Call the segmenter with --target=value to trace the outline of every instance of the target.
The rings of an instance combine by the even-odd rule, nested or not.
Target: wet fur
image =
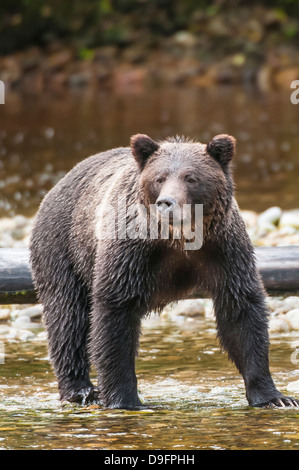
[[[264,290],[257,271],[252,247],[234,197],[230,163],[234,152],[235,140],[227,136],[216,137],[208,146],[178,137],[157,143],[146,137],[137,135],[131,139],[131,148],[118,148],[88,158],[80,163],[61,180],[48,194],[42,203],[36,219],[30,245],[33,276],[44,310],[44,319],[48,334],[49,352],[57,378],[61,399],[80,402],[89,402],[99,399],[104,406],[115,408],[135,408],[142,405],[138,396],[135,369],[135,358],[138,348],[141,320],[149,311],[163,308],[169,302],[186,298],[194,291],[203,290],[213,298],[220,342],[244,378],[247,398],[250,404],[256,406],[271,404],[283,396],[277,390],[269,373],[267,319]],[[95,231],[102,229],[97,208],[103,201],[113,205],[121,193],[130,205],[141,202],[147,206],[156,201],[159,190],[155,182],[159,175],[183,182],[183,172],[193,172],[199,183],[192,189],[183,186],[188,203],[204,203],[204,240],[202,249],[192,252],[183,252],[180,241],[164,240],[99,240]],[[89,372],[91,362],[95,365],[98,375],[98,390],[90,383]]]

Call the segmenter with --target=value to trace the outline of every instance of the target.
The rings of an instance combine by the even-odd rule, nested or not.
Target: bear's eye
[[[164,183],[165,179],[165,177],[161,177],[157,178],[156,182],[159,184],[160,184]]]
[[[186,182],[191,184],[195,184],[197,181],[194,177],[187,175],[185,178],[185,180]]]

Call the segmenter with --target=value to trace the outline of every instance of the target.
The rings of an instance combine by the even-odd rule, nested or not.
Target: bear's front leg
[[[226,305],[218,299],[214,302],[218,329],[218,335],[222,346],[227,351],[230,358],[235,364],[243,377],[246,389],[246,396],[250,406],[259,407],[273,407],[298,406],[298,402],[291,398],[283,396],[277,389],[274,383],[269,369],[268,352],[268,341],[266,317],[266,313],[263,306],[256,300],[245,300],[242,306],[237,306],[235,301],[227,299]]]
[[[100,392],[100,400],[104,406],[108,408],[131,409],[140,408],[142,404],[138,396],[137,387],[137,381],[135,371],[135,357],[137,352],[140,329],[140,318],[129,305],[122,305],[115,303],[108,303],[107,301],[95,300],[93,308],[92,317],[91,340],[91,353],[92,361],[96,368],[98,375],[98,384]]]
[[[265,297],[263,288],[255,267],[255,262],[252,256],[247,252],[246,258],[237,250],[226,250],[231,255],[229,260],[225,254],[223,258],[221,281],[214,296],[214,305],[219,337],[221,344],[244,378],[247,400],[251,406],[260,407],[274,407],[299,406],[299,401],[283,396],[277,389],[272,379],[269,367],[269,358],[268,320],[265,304]]]

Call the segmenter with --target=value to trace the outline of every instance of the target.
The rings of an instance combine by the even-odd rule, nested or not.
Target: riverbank
[[[268,209],[262,213],[247,210],[242,212],[249,236],[255,246],[276,246],[299,245],[299,209],[285,211],[277,206]],[[0,307],[0,339],[29,341],[34,340],[45,340],[46,337],[42,322],[42,305],[13,305]],[[285,298],[279,297],[272,297],[267,299],[270,316],[269,329],[271,334],[279,332],[299,331],[299,297],[291,296]],[[21,214],[11,218],[0,218],[0,248],[25,248],[29,246],[29,240],[35,217],[26,217]],[[182,322],[192,322],[199,318],[213,319],[213,307],[210,299],[198,299],[182,301],[175,304],[171,304],[164,309],[161,316],[162,320],[168,320]]]
[[[299,78],[298,20],[293,12],[282,9],[258,4],[233,6],[216,4],[201,9],[172,2],[161,7],[150,2],[137,2],[133,10],[114,11],[111,5],[106,13],[95,9],[93,14],[89,11],[71,11],[61,19],[59,9],[53,9],[47,6],[39,11],[35,6],[36,24],[27,14],[28,5],[24,11],[6,18],[6,30],[0,29],[0,78],[8,88],[22,91],[28,94],[60,93],[69,88],[95,87],[99,89],[108,88],[120,91],[138,87],[146,83],[163,84],[184,84],[201,87],[222,83],[250,85],[255,82],[261,90],[268,90],[274,87],[290,88],[291,82]],[[88,20],[84,22],[84,14],[88,15]],[[62,23],[65,30],[63,35],[61,29]],[[38,29],[37,22],[42,24]],[[38,31],[34,34],[35,27]]]
[[[220,84],[254,86],[263,93],[276,89],[290,89],[291,83],[299,78],[299,51],[292,45],[283,46],[278,45],[269,51],[252,53],[228,51],[221,57],[211,55],[200,57],[200,43],[196,37],[187,31],[181,31],[166,39],[160,47],[148,51],[146,47],[136,44],[121,50],[114,46],[104,46],[93,49],[80,49],[60,43],[54,44],[46,50],[35,46],[23,51],[0,57],[0,80],[4,82],[6,91],[17,91],[29,96],[54,95],[64,94],[68,90],[81,90],[87,88],[94,90],[111,90],[120,94],[143,89],[149,86],[180,85],[204,88]]]

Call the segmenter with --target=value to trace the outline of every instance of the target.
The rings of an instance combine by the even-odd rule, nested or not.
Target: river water
[[[162,139],[170,135],[185,135],[206,143],[217,133],[230,133],[238,139],[238,153],[235,159],[235,177],[237,188],[237,198],[241,208],[261,211],[276,204],[286,209],[299,207],[299,106],[291,103],[289,90],[264,93],[250,87],[236,88],[226,86],[204,89],[185,87],[175,87],[127,90],[119,93],[86,89],[75,92],[66,91],[61,95],[22,96],[16,93],[7,93],[5,105],[0,106],[0,217],[20,214],[33,215],[45,193],[76,163],[89,155],[118,146],[127,146],[131,135],[137,133],[148,133],[153,139]]]
[[[254,409],[249,407],[245,398],[243,382],[233,365],[228,360],[226,354],[220,351],[215,331],[215,326],[212,320],[197,319],[178,322],[154,318],[145,321],[136,368],[141,396],[149,408],[142,411],[106,410],[96,406],[85,407],[59,404],[56,381],[48,361],[45,342],[5,342],[5,363],[1,365],[0,398],[0,449],[49,449],[164,450],[227,449],[299,449],[299,409]],[[293,333],[273,337],[270,358],[272,372],[278,387],[285,391],[288,384],[299,379],[299,370],[292,362],[291,358],[294,351],[294,340],[299,340],[299,335]]]

